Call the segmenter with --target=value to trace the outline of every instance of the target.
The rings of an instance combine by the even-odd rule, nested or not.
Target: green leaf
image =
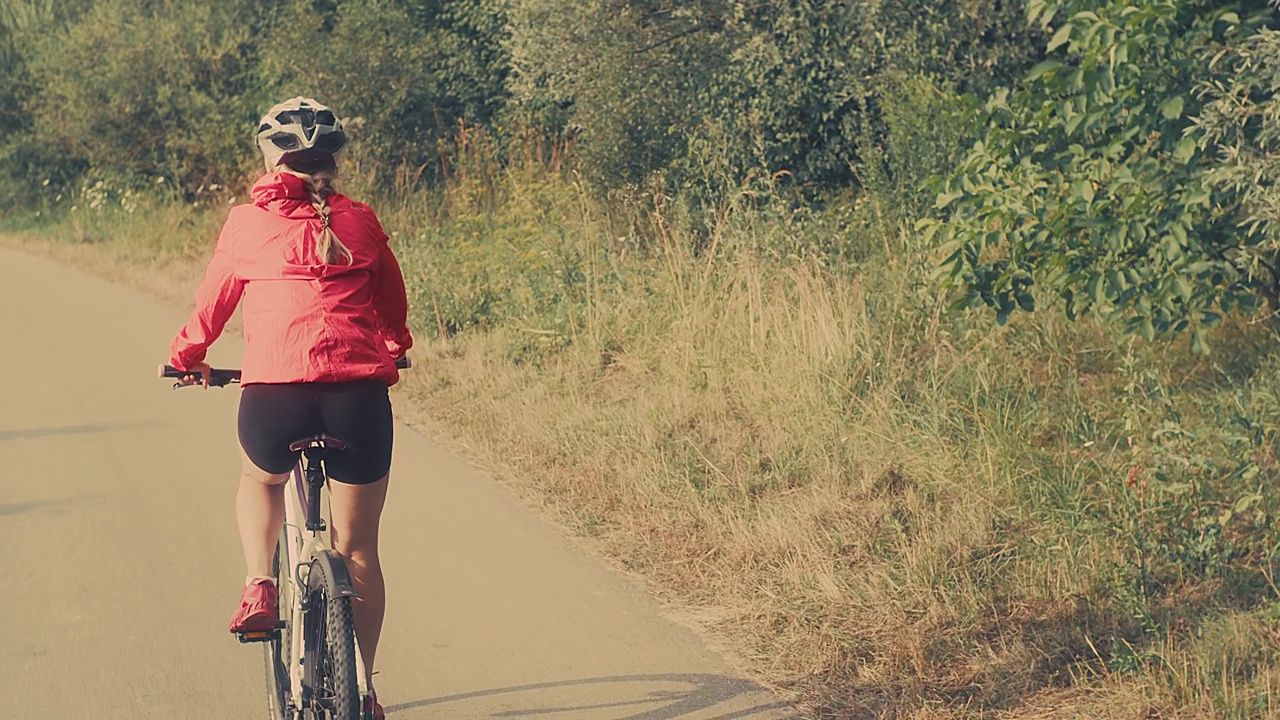
[[[1167,120],[1173,120],[1181,118],[1184,106],[1184,99],[1181,95],[1168,98],[1160,105],[1160,111],[1163,117]]]
[[[1208,355],[1210,351],[1209,346],[1204,338],[1204,331],[1201,329],[1196,329],[1191,332],[1190,348],[1193,353],[1200,355]]]
[[[921,235],[921,240],[926,244],[930,244],[942,226],[942,223],[934,220],[923,226],[923,231]],[[920,224],[917,225],[917,230],[920,230]]]
[[[1019,308],[1025,311],[1030,312],[1034,311],[1035,307],[1034,298],[1032,294],[1024,290],[1015,292],[1015,299]]]
[[[943,209],[965,194],[963,190],[945,193],[940,193],[937,197],[935,204],[935,209]]]
[[[1109,249],[1114,253],[1119,253],[1124,249],[1127,232],[1127,226],[1122,224],[1112,225],[1107,234],[1107,244]]]
[[[1050,59],[1036,64],[1028,73],[1024,79],[1025,82],[1032,82],[1047,74],[1050,74],[1058,70],[1069,66],[1059,61]]]
[[[1197,147],[1195,139],[1190,136],[1185,136],[1177,143],[1173,157],[1177,162],[1185,164],[1189,162],[1195,154]]]
[[[1085,87],[1085,73],[1082,68],[1076,67],[1068,74],[1069,86],[1072,92],[1080,93]],[[1077,109],[1083,112],[1087,106],[1089,98],[1084,95],[1079,95],[1074,98],[1077,105]]]
[[[1211,195],[1210,191],[1202,186],[1198,186],[1189,191],[1185,197],[1184,202],[1187,207],[1200,206],[1208,208],[1211,200]]]
[[[1240,497],[1233,506],[1232,509],[1235,513],[1241,513],[1245,512],[1254,505],[1259,503],[1264,499],[1262,495],[1257,493],[1250,493]]]
[[[1051,38],[1046,47],[1046,52],[1051,52],[1069,41],[1072,30],[1072,23],[1068,22],[1062,25],[1054,34]]]
[[[1045,10],[1047,5],[1046,0],[1029,0],[1027,7],[1027,19],[1029,24],[1035,24]]]
[[[1151,320],[1148,316],[1147,318],[1143,318],[1139,326],[1139,332],[1142,337],[1149,342],[1155,340],[1155,330]]]
[[[1092,300],[1094,304],[1101,304],[1103,300],[1103,276],[1099,273],[1095,273],[1090,275],[1085,284],[1085,291]]]
[[[1065,124],[1065,131],[1068,136],[1072,135],[1079,126],[1084,120],[1086,116],[1082,113],[1077,113],[1070,117]]]
[[[1118,298],[1124,291],[1128,285],[1122,273],[1116,270],[1109,270],[1106,275],[1108,295],[1109,298]]]
[[[1174,280],[1176,289],[1180,297],[1184,302],[1190,300],[1192,293],[1192,288],[1189,282],[1181,276],[1176,276]]]

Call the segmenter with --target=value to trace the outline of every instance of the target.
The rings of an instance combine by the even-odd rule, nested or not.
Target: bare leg
[[[367,675],[366,680],[371,681],[377,645],[380,637],[385,609],[385,587],[378,554],[379,521],[385,501],[388,479],[385,477],[373,483],[356,485],[333,482],[329,483],[332,538],[335,549],[345,558],[356,591],[361,598],[353,603],[355,629]]]
[[[246,578],[273,576],[272,560],[283,522],[284,513],[283,486],[288,477],[288,473],[278,475],[267,473],[257,467],[242,453],[242,471],[236,498],[236,513],[246,566]]]

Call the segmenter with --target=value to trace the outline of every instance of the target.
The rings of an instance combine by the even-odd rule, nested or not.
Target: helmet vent
[[[301,125],[305,129],[310,129],[315,127],[316,123],[316,113],[308,109],[302,109],[282,112],[276,116],[276,120],[282,125],[297,124]]]

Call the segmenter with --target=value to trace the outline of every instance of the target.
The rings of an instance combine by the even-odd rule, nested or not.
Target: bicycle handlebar
[[[241,380],[241,371],[237,369],[221,369],[213,368],[211,372],[209,387],[221,387],[231,384],[238,384]],[[189,386],[195,387],[200,384],[184,385],[181,380],[190,376],[199,377],[199,373],[188,371],[179,370],[170,365],[165,364],[159,367],[159,377],[180,380],[173,386],[177,388]],[[408,369],[413,366],[408,356],[395,359],[395,366],[399,369]]]
[[[241,371],[237,369],[211,369],[209,387],[222,387],[234,383],[239,383],[241,378]],[[159,366],[159,377],[181,380],[188,377],[197,377],[201,375],[197,372],[179,370],[168,364]],[[184,387],[183,382],[175,383],[175,387]]]

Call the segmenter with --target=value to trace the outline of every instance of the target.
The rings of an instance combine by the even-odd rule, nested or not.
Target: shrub
[[[116,0],[96,3],[79,19],[37,41],[28,62],[38,90],[27,105],[34,121],[36,142],[88,166],[141,175],[165,175],[192,189],[202,184],[239,178],[247,161],[256,106],[253,96],[252,60],[255,49],[251,19],[270,8],[258,2],[209,3],[183,2],[157,6]]]
[[[942,4],[917,1],[755,3],[705,0],[697,3],[593,1],[568,5],[540,0],[520,0],[512,9],[513,100],[519,105],[543,110],[551,120],[560,117],[582,129],[584,162],[591,173],[611,186],[638,182],[651,172],[666,172],[685,185],[705,178],[689,144],[711,138],[736,176],[784,174],[801,185],[840,186],[853,182],[853,167],[861,161],[857,139],[867,126],[882,128],[875,98],[896,86],[877,82],[886,73],[932,76],[943,90],[982,88],[1016,73],[1040,52],[1031,40],[1039,31],[1024,26],[1020,3],[992,0]]]
[[[1148,337],[1190,329],[1193,349],[1205,351],[1203,328],[1219,321],[1221,311],[1257,308],[1256,294],[1271,278],[1254,270],[1252,259],[1259,237],[1256,228],[1240,228],[1240,194],[1229,184],[1211,184],[1209,173],[1218,161],[1193,119],[1199,108],[1196,84],[1224,82],[1231,68],[1213,59],[1274,18],[1261,0],[1227,3],[1187,0],[1033,2],[1030,16],[1055,32],[1047,47],[1052,57],[1038,64],[1016,89],[997,91],[987,102],[981,136],[957,171],[939,186],[938,206],[951,212],[945,225],[927,224],[931,233],[942,227],[949,244],[945,283],[961,288],[960,305],[992,307],[1002,323],[1015,309],[1032,310],[1038,301],[1032,286],[1043,286],[1039,295],[1057,294],[1070,317],[1095,309],[1127,321],[1127,328]]]
[[[451,2],[356,0],[318,4],[310,0],[294,0],[285,7],[280,25],[271,31],[271,45],[263,52],[262,81],[280,98],[302,93],[331,104],[353,129],[353,155],[388,170],[407,165],[418,170],[417,177],[439,166],[441,146],[451,138],[462,121],[485,124],[505,101],[506,58],[500,44],[506,30],[502,3],[495,0],[455,0]]]

